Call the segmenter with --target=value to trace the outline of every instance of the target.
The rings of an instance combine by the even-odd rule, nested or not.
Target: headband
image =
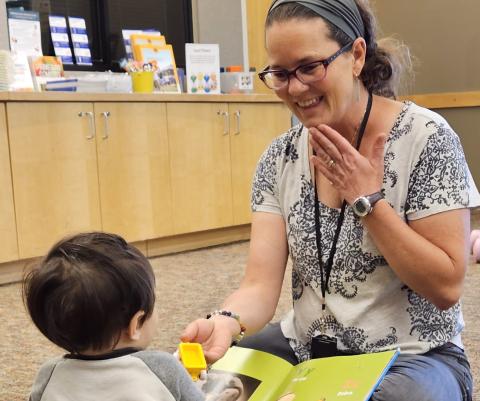
[[[364,37],[365,33],[364,25],[357,6],[353,0],[302,0],[298,1],[292,0],[277,0],[272,3],[268,12],[269,15],[274,9],[283,4],[290,3],[296,3],[304,6],[310,9],[323,18],[328,21],[341,30],[353,40],[359,37]]]

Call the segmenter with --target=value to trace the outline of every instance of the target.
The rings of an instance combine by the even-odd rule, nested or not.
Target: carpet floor
[[[187,323],[196,318],[202,316],[218,307],[225,296],[238,286],[244,269],[248,248],[248,242],[238,243],[151,259],[157,279],[157,299],[159,303],[160,327],[151,347],[173,352],[179,340],[178,336]],[[46,359],[62,354],[62,350],[48,342],[31,323],[25,311],[21,297],[21,286],[17,284],[0,286],[0,315],[1,319],[0,332],[0,401],[25,401],[38,368]],[[470,358],[475,379],[475,392],[474,401],[480,401],[480,316],[478,290],[480,286],[480,265],[471,263],[468,270],[463,299],[463,307],[466,324],[463,339],[467,351]],[[277,320],[290,309],[290,275],[287,271],[284,288],[275,318]]]

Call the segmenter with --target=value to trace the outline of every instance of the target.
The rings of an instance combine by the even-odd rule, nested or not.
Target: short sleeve
[[[292,160],[296,160],[298,157],[296,149],[293,143],[294,139],[299,136],[303,127],[294,127],[287,132],[274,140],[262,155],[257,165],[253,180],[251,201],[252,211],[268,212],[282,215],[279,191],[279,181],[281,176],[281,172],[286,163]]]
[[[443,123],[439,124],[432,121],[426,124],[426,128],[433,132],[429,135],[410,176],[405,212],[409,220],[414,220],[444,211],[477,206],[479,195],[468,168],[459,138],[448,125]]]
[[[174,356],[165,352],[157,351],[151,351],[147,350],[138,352],[131,355],[141,359],[162,382],[177,401],[203,401],[205,397],[191,379],[186,370]]]

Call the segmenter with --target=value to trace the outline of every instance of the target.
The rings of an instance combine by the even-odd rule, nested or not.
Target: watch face
[[[369,202],[367,198],[363,197],[361,197],[356,200],[353,205],[353,209],[354,211],[357,215],[362,217],[368,214],[371,208],[370,202]]]

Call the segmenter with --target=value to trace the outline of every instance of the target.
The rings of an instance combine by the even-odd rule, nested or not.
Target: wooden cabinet
[[[80,118],[78,113],[94,113],[91,103],[7,103],[7,109],[13,184],[20,259],[44,254],[55,241],[70,233],[89,230],[101,230],[98,184],[96,148],[93,122],[87,118]]]
[[[233,221],[230,155],[230,141],[228,125],[228,108],[226,104],[220,103],[168,103],[167,108],[167,115],[170,151],[170,164],[175,234],[207,230],[232,225]]]
[[[250,223],[250,196],[252,179],[259,157],[274,137],[287,130],[290,125],[290,114],[284,105],[277,103],[222,103],[200,104],[172,103],[167,105],[167,113],[170,149],[175,233],[183,233]]]
[[[228,105],[231,122],[231,133],[230,137],[231,143],[232,187],[232,195],[234,215],[233,225],[247,224],[251,222],[251,189],[253,176],[260,156],[275,137],[287,131],[291,124],[291,114],[283,104],[261,103],[254,104],[250,103],[232,103]]]
[[[54,242],[66,235],[81,231],[100,230],[118,233],[133,242],[172,234],[171,197],[165,110],[165,104],[145,103],[12,103],[8,104],[8,116],[14,192],[20,257],[25,258],[44,254]]]
[[[166,105],[162,103],[94,103],[98,163],[98,175],[102,223],[103,230],[120,234],[130,242],[161,237],[173,234],[173,227],[167,129],[166,120]]]
[[[246,225],[250,222],[250,203],[251,183],[258,159],[273,138],[290,128],[290,112],[272,97],[266,101],[264,95],[236,96],[214,95],[207,97],[189,95],[189,100],[175,96],[131,95],[121,99],[112,94],[99,95],[46,93],[42,94],[10,94],[11,99],[0,104],[0,238],[0,263],[44,255],[55,242],[68,235],[84,231],[101,230],[120,234],[130,242],[186,237],[182,235]]]
[[[8,139],[6,122],[5,105],[1,102],[0,107],[0,196],[0,263],[18,259],[18,252],[13,197]]]

